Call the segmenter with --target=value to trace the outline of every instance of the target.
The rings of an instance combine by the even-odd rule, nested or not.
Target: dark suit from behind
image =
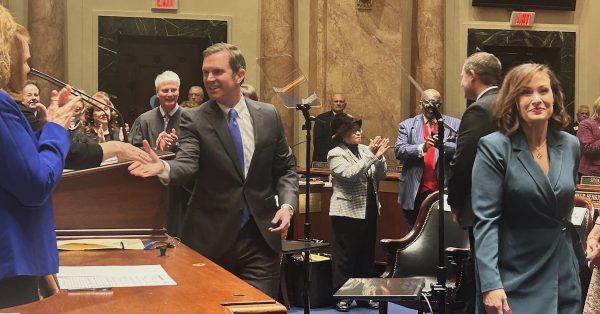
[[[329,111],[318,115],[315,120],[314,131],[314,144],[313,161],[327,162],[327,155],[329,151],[335,147],[335,145],[332,140],[333,134],[331,130],[331,120],[333,119],[334,115],[333,111]]]
[[[464,227],[472,227],[474,224],[474,218],[471,207],[471,175],[477,149],[477,145],[480,138],[495,131],[496,127],[492,120],[492,110],[499,90],[495,88],[487,91],[476,101],[470,105],[462,116],[457,138],[456,149],[453,159],[450,164],[450,176],[448,180],[448,205],[463,210],[459,213],[459,223]]]

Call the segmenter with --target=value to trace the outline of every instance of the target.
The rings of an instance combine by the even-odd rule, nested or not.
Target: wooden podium
[[[271,298],[183,244],[179,244],[174,248],[167,250],[167,256],[161,257],[158,250],[142,250],[63,251],[59,253],[61,266],[110,265],[161,265],[178,285],[172,286],[114,288],[108,291],[90,292],[71,292],[63,290],[41,301],[6,309],[1,309],[0,313],[148,313],[286,313],[286,308]],[[127,237],[158,240],[166,240],[165,228],[166,214],[166,188],[155,178],[144,179],[131,176],[126,169],[130,163],[121,163],[102,167],[66,173],[53,194],[57,234],[58,238],[97,237]],[[172,158],[171,154],[162,158]]]

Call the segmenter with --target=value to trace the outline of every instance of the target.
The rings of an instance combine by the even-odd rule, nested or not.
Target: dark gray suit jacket
[[[471,175],[477,149],[477,145],[480,138],[493,132],[497,129],[492,118],[492,111],[498,92],[498,88],[487,91],[475,102],[470,105],[462,116],[457,138],[456,149],[453,159],[450,163],[450,176],[448,180],[448,204],[453,207],[461,210],[458,214],[459,224],[464,227],[472,227],[474,224],[474,218],[471,207]]]
[[[313,161],[327,162],[327,156],[328,152],[336,146],[333,142],[332,138],[333,134],[331,127],[331,120],[333,119],[334,115],[333,111],[330,111],[320,114],[315,118],[313,143],[314,143]]]
[[[134,121],[129,134],[129,142],[135,146],[142,147],[142,140],[147,139],[151,147],[156,147],[156,140],[158,136],[164,129],[164,119],[158,106],[142,114]],[[179,137],[180,127],[180,118],[183,108],[180,107],[170,118],[167,128],[168,134],[174,127]],[[172,149],[172,151],[176,151],[177,147],[176,144]]]
[[[245,98],[253,122],[255,149],[245,180],[237,158],[232,138],[229,131],[225,114],[214,100],[209,101],[198,107],[183,111],[181,118],[180,147],[175,159],[168,162],[171,168],[170,177],[172,184],[183,184],[192,179],[196,180],[194,186],[182,232],[182,240],[188,245],[211,259],[219,259],[235,241],[240,227],[244,205],[246,203],[264,239],[274,251],[281,251],[280,234],[269,232],[270,222],[278,209],[275,196],[278,196],[279,204],[289,204],[297,209],[298,197],[298,176],[294,169],[291,150],[286,141],[282,124],[278,113],[272,105]]]
[[[476,294],[481,301],[481,293],[500,288],[506,289],[508,302],[514,313],[581,313],[581,289],[578,275],[583,249],[574,228],[564,220],[573,207],[579,150],[577,138],[565,132],[548,132],[547,142],[550,164],[549,172],[546,176],[534,159],[523,134],[520,131],[509,138],[497,131],[481,139],[473,169],[472,202],[473,210],[478,220],[474,226],[476,268],[480,282],[480,291]],[[480,300],[478,313],[484,313]]]

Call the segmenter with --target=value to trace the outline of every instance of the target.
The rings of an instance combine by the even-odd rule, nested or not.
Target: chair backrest
[[[438,239],[439,213],[440,215],[438,192],[434,192],[425,199],[422,205],[413,230],[406,237],[412,237],[410,244],[404,248],[400,249],[396,252],[396,260],[394,270],[392,277],[429,276],[436,276],[438,257]],[[468,232],[452,221],[450,210],[450,206],[446,203],[444,206],[444,237],[445,247],[469,248],[469,243]]]

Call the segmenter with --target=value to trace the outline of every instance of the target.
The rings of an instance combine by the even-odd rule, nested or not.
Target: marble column
[[[61,80],[66,81],[65,57],[65,42],[66,0],[60,0],[50,1],[44,0],[28,0],[28,27],[31,37],[31,43],[30,48],[32,56],[29,63],[34,68],[51,75]],[[50,90],[58,88],[40,79],[35,79],[40,83],[41,89],[41,101],[48,105]]]
[[[269,0],[261,0],[261,50],[260,57],[269,57],[287,55],[294,56],[294,51],[293,29],[294,27],[294,1]],[[271,88],[272,86],[263,73],[261,76],[261,81],[260,100],[274,104],[279,112],[281,117],[287,140],[290,145],[294,142],[294,109],[288,109],[284,107],[278,97]],[[276,72],[275,75],[279,77],[283,77],[292,72],[294,65],[293,59],[288,62],[279,63],[275,68]]]
[[[414,4],[413,35],[412,70],[415,80],[420,83],[423,89],[427,89],[432,88],[437,90],[441,93],[443,99],[444,61],[444,0],[415,0]],[[419,100],[421,96],[419,92],[415,92],[414,97],[415,102],[413,108],[417,109]]]
[[[327,0],[310,0],[310,21],[309,30],[311,39],[309,43],[309,59],[311,60],[309,68],[310,85],[308,90],[315,91],[321,100],[322,106],[319,111],[315,109],[313,113],[315,115],[329,110],[326,85],[327,43]]]

